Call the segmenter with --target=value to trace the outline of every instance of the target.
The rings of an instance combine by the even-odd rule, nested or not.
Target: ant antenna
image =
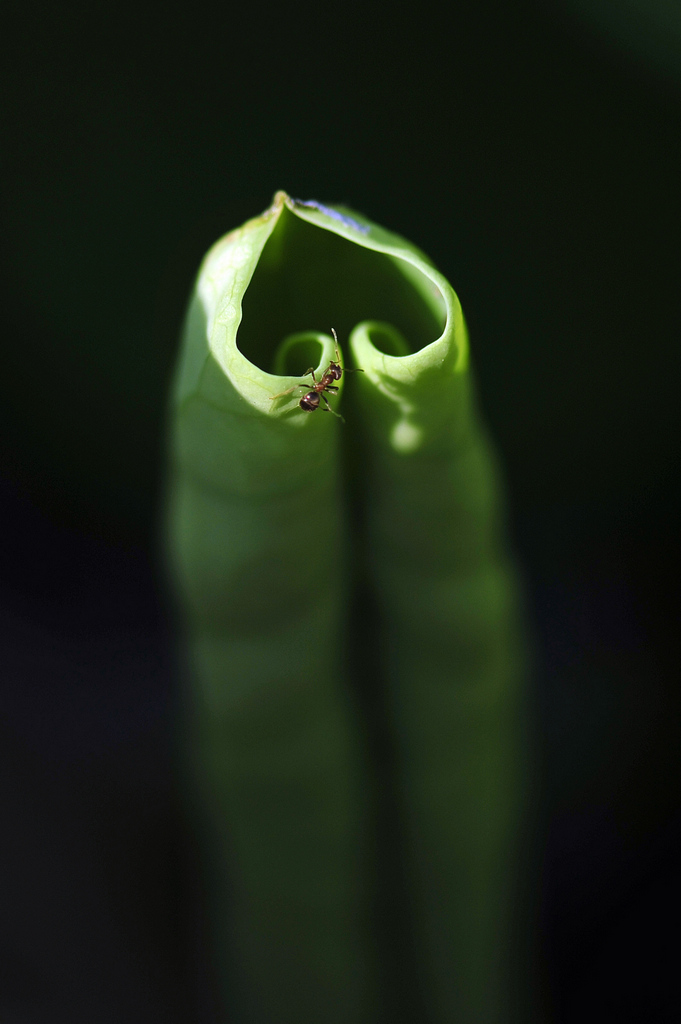
[[[331,331],[333,335],[335,341],[336,349],[336,358],[338,363],[340,363],[340,356],[338,339],[336,331],[332,326]],[[360,368],[351,368],[343,367],[343,372],[365,372]]]

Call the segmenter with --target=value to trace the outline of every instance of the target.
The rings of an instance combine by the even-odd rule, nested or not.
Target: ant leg
[[[317,383],[315,375],[314,367],[313,369],[312,367],[307,370],[300,376],[307,376],[311,374],[314,382]]]
[[[295,385],[290,388],[274,396],[270,396],[270,400],[274,400],[276,399],[290,394],[298,388],[302,387],[302,385]]]
[[[321,393],[321,396],[325,402],[327,407],[324,411],[329,411],[332,413],[343,422],[345,421],[341,414],[337,413],[331,406],[326,397],[324,393]]]

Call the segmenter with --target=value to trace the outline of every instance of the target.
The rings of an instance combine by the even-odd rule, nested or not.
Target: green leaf
[[[523,663],[514,578],[501,536],[498,481],[494,461],[476,412],[463,316],[454,290],[417,248],[352,211],[293,200],[280,191],[268,211],[218,242],[204,260],[190,305],[174,399],[168,545],[186,629],[192,674],[190,755],[215,894],[214,913],[226,990],[243,1021],[368,1022],[381,1020],[500,1021],[507,1018],[508,917],[521,789],[519,745]],[[318,377],[336,356],[332,325],[361,370],[328,401],[346,420],[298,405],[312,378],[300,376],[313,364]]]

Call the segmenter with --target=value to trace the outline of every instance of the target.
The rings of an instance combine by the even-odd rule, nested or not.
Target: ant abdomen
[[[320,397],[318,393],[314,391],[311,391],[303,396],[300,400],[299,404],[302,409],[306,411],[314,411],[319,407],[320,401]]]

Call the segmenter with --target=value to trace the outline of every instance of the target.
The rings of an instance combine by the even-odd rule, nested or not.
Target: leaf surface
[[[217,243],[204,260],[190,305],[174,396],[168,545],[188,639],[193,680],[190,752],[216,891],[215,915],[226,984],[240,1019],[251,1021],[502,1021],[506,1013],[507,922],[520,796],[519,744],[523,659],[514,575],[503,542],[497,469],[476,409],[464,319],[454,290],[419,249],[353,211],[293,200],[280,191],[267,211]],[[361,373],[343,377],[328,402],[346,418],[302,409],[298,401],[312,385],[311,364],[318,378],[337,356],[331,326]]]

